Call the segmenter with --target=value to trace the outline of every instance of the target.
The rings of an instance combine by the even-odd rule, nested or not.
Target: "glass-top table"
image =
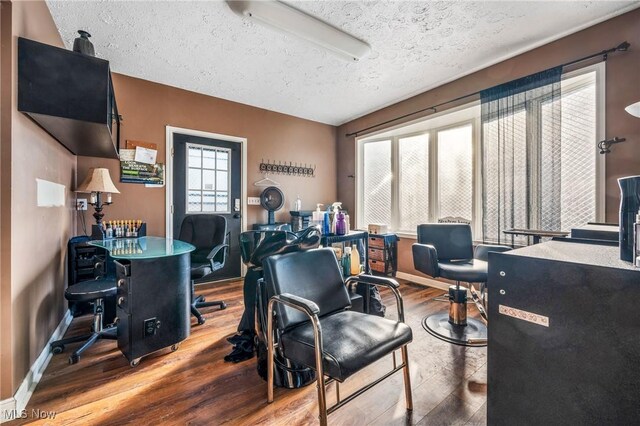
[[[117,259],[147,259],[158,258],[181,255],[195,250],[195,246],[179,240],[165,238],[161,237],[148,236],[137,238],[119,238],[100,240],[92,240],[88,244],[108,250],[111,257]]]

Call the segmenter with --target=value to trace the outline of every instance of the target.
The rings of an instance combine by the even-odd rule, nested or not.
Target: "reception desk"
[[[107,250],[116,264],[117,284],[116,309],[118,346],[132,366],[136,366],[142,357],[164,348],[177,349],[180,342],[186,339],[190,332],[190,253],[196,248],[192,245],[181,241],[155,237],[140,237],[142,238],[98,240],[89,243]]]

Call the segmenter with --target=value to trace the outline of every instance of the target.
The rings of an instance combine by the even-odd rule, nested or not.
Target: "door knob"
[[[237,219],[241,218],[241,214],[240,213],[236,213],[232,216]]]

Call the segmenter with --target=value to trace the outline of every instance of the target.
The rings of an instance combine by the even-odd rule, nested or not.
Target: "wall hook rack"
[[[315,177],[316,165],[304,163],[276,161],[267,160],[266,163],[263,158],[258,169],[263,173],[268,173],[288,175],[307,177]]]

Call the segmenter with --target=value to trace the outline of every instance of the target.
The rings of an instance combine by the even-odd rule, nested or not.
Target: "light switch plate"
[[[260,197],[248,197],[248,202],[247,200],[248,205],[260,205]]]

